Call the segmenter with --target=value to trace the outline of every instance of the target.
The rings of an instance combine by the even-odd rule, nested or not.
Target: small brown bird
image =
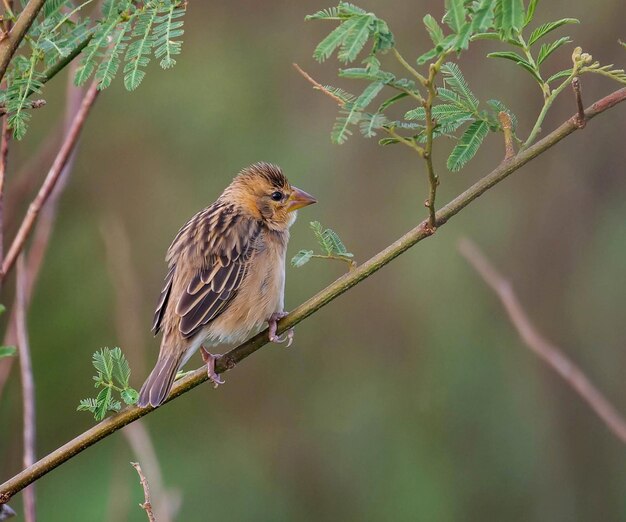
[[[312,196],[290,184],[278,166],[267,163],[258,163],[242,170],[214,203],[195,215],[178,232],[167,252],[168,271],[155,313],[153,327],[154,333],[163,332],[157,363],[140,391],[138,406],[159,406],[167,397],[179,369],[200,346],[209,378],[216,385],[223,382],[215,372],[215,357],[202,346],[241,342],[255,329],[268,321],[270,341],[283,342],[276,334],[276,322],[286,315],[284,310],[285,260],[290,227],[296,219],[296,210],[316,202]],[[286,337],[291,342],[293,332]]]

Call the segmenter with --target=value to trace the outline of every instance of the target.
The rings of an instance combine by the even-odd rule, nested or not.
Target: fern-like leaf
[[[143,68],[147,67],[150,61],[150,55],[155,42],[155,38],[152,30],[159,11],[158,5],[149,4],[144,12],[142,12],[137,16],[137,20],[133,29],[132,35],[140,38],[129,45],[125,56],[126,64],[124,68],[124,84],[127,90],[131,91],[136,89],[141,83],[146,74]]]
[[[466,106],[472,110],[476,110],[478,106],[479,102],[478,100],[471,90],[459,68],[454,62],[446,62],[441,68],[444,78],[445,84],[450,87],[453,91],[457,93]]]
[[[314,250],[300,250],[291,260],[292,266],[298,268],[310,261],[314,254]]]
[[[98,89],[102,90],[110,86],[120,66],[121,61],[121,57],[127,47],[129,39],[127,32],[130,24],[122,23],[118,27],[112,38],[112,42],[103,59],[98,66],[96,72],[95,77],[98,82]]]
[[[563,37],[550,44],[542,44],[536,62],[538,66],[542,63],[555,51],[560,47],[571,42],[570,37]]]
[[[447,166],[450,171],[458,171],[475,155],[483,141],[489,130],[489,125],[485,120],[480,120],[474,122],[470,125],[462,136],[450,155],[447,162]]]
[[[560,20],[543,24],[535,29],[532,33],[528,41],[528,45],[532,45],[544,36],[556,29],[564,25],[569,24],[576,24],[580,23],[578,19],[570,18],[565,18]]]
[[[181,37],[184,33],[183,25],[184,21],[180,19],[185,15],[185,9],[172,4],[161,17],[156,20],[155,25],[154,35],[156,39],[155,44],[155,56],[157,59],[161,58],[160,65],[164,70],[172,67],[177,63],[173,57],[180,54],[182,46],[182,42],[173,39]]]

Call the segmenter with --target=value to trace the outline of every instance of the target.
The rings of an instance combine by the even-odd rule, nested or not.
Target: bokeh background
[[[366,520],[475,521],[618,521],[626,518],[626,450],[580,399],[522,345],[497,300],[457,252],[458,239],[470,236],[511,280],[536,327],[577,362],[622,412],[626,412],[626,320],[626,185],[625,108],[621,106],[601,116],[475,202],[436,234],[298,326],[293,347],[267,346],[226,376],[227,384],[216,391],[205,385],[145,418],[170,497],[180,502],[176,520],[273,521]],[[139,388],[156,357],[158,342],[149,333],[153,308],[165,271],[163,255],[180,224],[214,199],[239,169],[260,159],[281,164],[293,183],[318,196],[319,204],[303,210],[294,228],[288,255],[315,245],[307,222],[316,219],[338,231],[359,262],[365,260],[422,220],[427,186],[423,163],[406,148],[382,146],[356,135],[343,147],[330,144],[329,134],[337,109],[293,70],[295,61],[320,81],[359,90],[336,79],[337,62],[317,65],[310,54],[331,26],[303,21],[305,15],[330,5],[324,2],[236,1],[189,2],[183,51],[174,70],[162,71],[153,63],[141,88],[126,93],[119,78],[98,100],[87,126],[29,314],[37,404],[37,454],[41,457],[93,424],[89,414],[74,412],[79,399],[92,394],[90,354],[103,346],[121,346],[131,360],[134,385]],[[142,521],[142,491],[129,461],[138,459],[119,432],[37,482],[38,511],[44,521]],[[623,0],[559,1],[539,2],[537,23],[568,16],[583,22],[561,30],[603,63],[625,63],[626,55],[616,40],[626,38]],[[534,81],[511,63],[483,58],[495,45],[481,41],[462,57],[461,66],[479,99],[500,98],[520,116],[520,135],[527,135],[542,102]],[[420,20],[427,11],[440,19],[444,3],[364,0],[358,4],[388,20],[403,55],[415,58],[429,46]],[[10,477],[21,468],[21,412],[19,376],[14,366],[0,400],[0,480]],[[502,157],[501,136],[490,135],[476,158],[459,174],[444,171],[451,142],[436,142],[436,164],[442,177],[438,201],[446,202],[493,168]],[[63,114],[65,80],[59,77],[46,88],[47,107],[35,113],[28,139],[12,148],[10,179],[45,141]],[[341,274],[343,266],[313,261],[301,269],[288,268],[286,304],[291,309]],[[617,87],[604,78],[584,76],[583,91],[587,104]],[[550,130],[575,110],[572,97],[565,92],[543,126]],[[572,45],[560,49],[546,65],[551,72],[569,65]],[[10,505],[22,512],[20,495]]]

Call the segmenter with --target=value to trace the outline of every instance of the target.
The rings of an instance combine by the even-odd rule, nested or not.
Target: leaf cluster
[[[488,100],[484,109],[479,109],[479,100],[470,89],[458,65],[447,60],[453,53],[458,56],[476,40],[495,40],[515,47],[516,51],[499,51],[488,53],[489,57],[511,60],[529,73],[540,85],[545,99],[550,102],[575,75],[586,72],[601,74],[623,83],[626,79],[623,70],[583,60],[577,65],[557,72],[544,80],[541,68],[556,51],[572,41],[566,35],[552,41],[548,38],[554,31],[579,21],[573,18],[565,18],[531,27],[539,0],[530,0],[526,9],[523,0],[445,0],[445,13],[440,24],[430,13],[423,17],[423,24],[434,46],[418,57],[413,64],[401,56],[395,45],[395,40],[386,23],[375,15],[351,4],[340,2],[338,6],[320,11],[306,19],[334,21],[339,23],[317,46],[312,56],[321,63],[335,53],[339,61],[345,65],[357,60],[368,41],[372,42],[371,50],[359,65],[340,69],[339,78],[367,82],[361,94],[353,94],[339,87],[325,86],[326,90],[342,101],[339,113],[331,132],[332,143],[344,144],[357,128],[363,136],[370,138],[381,132],[391,135],[379,140],[380,145],[399,143],[407,145],[424,155],[423,143],[442,136],[458,140],[447,160],[448,170],[460,170],[476,153],[489,131],[503,131],[498,115],[505,112],[512,123],[513,139],[521,143],[515,134],[516,118],[502,101]],[[394,56],[408,74],[405,78],[383,68],[382,55],[388,52]],[[391,114],[399,102],[417,101],[419,106],[404,112],[403,119]],[[389,90],[396,91],[373,110],[375,99]],[[550,85],[557,80],[562,82],[555,90]],[[427,94],[435,92],[437,101]],[[437,83],[439,72],[443,78]]]
[[[343,261],[347,263],[352,267],[356,265],[353,260],[353,254],[347,251],[345,245],[337,233],[329,228],[324,228],[319,221],[310,222],[310,227],[318,243],[321,253],[317,254],[312,250],[301,250],[292,258],[291,262],[294,267],[301,267],[313,258],[332,259]]]
[[[93,378],[95,388],[102,388],[95,398],[81,399],[76,411],[88,411],[94,414],[95,420],[100,421],[105,417],[107,412],[120,412],[122,401],[128,405],[135,404],[138,398],[138,393],[129,384],[131,372],[129,364],[120,348],[116,347],[112,349],[105,348],[93,354],[92,363],[97,372]],[[116,394],[119,394],[119,401]]]
[[[75,76],[75,83],[82,86],[93,75],[100,89],[110,86],[124,62],[124,85],[129,90],[134,90],[140,85],[152,56],[158,59],[162,69],[171,68],[176,62],[175,57],[182,51],[180,38],[184,33],[182,20],[186,3],[182,0],[150,0],[142,2],[135,0],[105,0],[98,19],[92,22],[84,13],[94,0],[84,0],[79,3],[68,0],[48,0],[20,45],[20,52],[13,57],[6,74],[7,88],[0,91],[0,103],[8,114],[8,122],[16,139],[22,139],[27,131],[31,105],[28,99],[33,93],[41,93],[45,83],[68,63],[80,55],[80,63]]]

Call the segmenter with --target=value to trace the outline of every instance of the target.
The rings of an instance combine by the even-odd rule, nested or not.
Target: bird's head
[[[246,213],[254,219],[262,221],[272,230],[285,231],[292,225],[296,218],[296,210],[316,202],[315,198],[290,184],[282,172],[281,168],[272,164],[262,162],[249,166],[241,171],[226,190],[223,196],[235,203]]]

